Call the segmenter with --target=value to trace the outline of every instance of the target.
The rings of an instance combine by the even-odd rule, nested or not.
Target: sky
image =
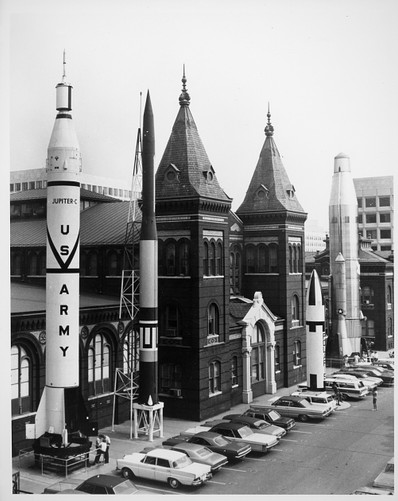
[[[236,210],[242,202],[264,142],[269,102],[275,140],[299,201],[311,220],[316,220],[326,228],[334,158],[342,151],[351,157],[352,177],[393,175],[398,159],[397,123],[398,93],[398,66],[396,61],[398,4],[395,0],[154,0],[61,0],[0,1],[0,11],[6,31],[6,46],[2,51],[8,61],[9,79],[1,79],[8,85],[9,163],[11,170],[45,167],[47,148],[55,118],[55,85],[61,81],[63,52],[65,48],[67,81],[73,85],[73,117],[80,144],[85,172],[119,179],[130,186],[137,129],[140,123],[140,91],[144,97],[149,88],[155,117],[156,165],[160,162],[179,108],[183,63],[186,69],[187,88],[191,98],[191,110],[201,138],[220,184],[233,202],[232,209]]]

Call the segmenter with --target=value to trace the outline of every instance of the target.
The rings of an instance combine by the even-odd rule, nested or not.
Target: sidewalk
[[[101,463],[94,466],[95,452],[90,452],[90,467],[80,469],[69,474],[67,479],[79,479],[83,480],[97,474],[106,474],[115,473],[116,467],[116,460],[127,454],[140,451],[147,447],[154,447],[161,446],[162,442],[188,428],[196,426],[201,422],[164,417],[163,438],[158,433],[154,434],[154,439],[151,443],[146,435],[141,435],[135,440],[133,428],[131,432],[133,438],[130,440],[130,420],[114,426],[114,432],[111,426],[101,429],[100,432],[109,436],[111,440],[110,453],[110,459],[108,464]],[[33,457],[28,458],[19,465],[18,457],[13,459],[13,471],[20,471],[20,489],[27,492],[41,494],[46,487],[59,481],[65,480],[65,477],[61,477],[55,473],[44,470],[43,474],[40,469],[33,465]],[[274,395],[266,394],[254,399],[252,404],[267,404],[269,399],[284,395],[288,395],[297,390],[297,384],[288,388],[279,388]],[[226,414],[234,413],[241,414],[248,408],[249,404],[241,403],[211,418],[212,419],[220,419]],[[336,411],[344,410],[350,407],[350,403],[342,402],[341,406],[337,407]],[[333,372],[334,368],[326,368],[326,374]],[[96,437],[91,437],[94,445]]]

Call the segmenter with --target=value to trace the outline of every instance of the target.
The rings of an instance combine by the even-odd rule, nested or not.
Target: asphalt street
[[[226,465],[206,484],[197,488],[184,488],[174,491],[165,484],[134,479],[136,485],[157,494],[213,495],[240,494],[279,494],[290,495],[309,494],[349,494],[359,487],[370,485],[394,453],[394,389],[381,387],[379,391],[379,407],[377,411],[372,411],[372,400],[370,396],[361,401],[351,401],[324,420],[304,423],[298,422],[295,428],[285,436],[278,445],[265,455],[252,453],[243,461]],[[71,473],[70,477],[83,479],[99,473],[118,473],[115,468],[117,459],[128,453],[139,451],[150,445],[158,446],[163,440],[199,423],[166,418],[164,424],[164,437],[155,436],[153,442],[148,442],[147,437],[130,439],[130,422],[102,430],[112,439],[109,464],[94,466]],[[14,470],[19,470],[21,477],[20,489],[34,493],[42,493],[45,487],[60,479],[55,473],[43,472],[32,466],[32,458],[28,457],[21,461],[13,460]],[[245,410],[247,405],[241,404],[232,410],[238,412]],[[294,388],[278,390],[278,394],[289,394]],[[271,396],[265,395],[261,399],[263,404]]]

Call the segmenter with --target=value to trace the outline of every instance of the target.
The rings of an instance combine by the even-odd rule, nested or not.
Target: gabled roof
[[[250,183],[243,202],[237,211],[238,215],[258,213],[288,211],[305,213],[295,194],[295,188],[291,183],[282,162],[280,154],[273,138],[274,129],[270,122],[270,114],[268,111],[268,123],[265,129],[266,137],[259,159]]]
[[[40,189],[26,190],[10,194],[10,202],[19,202],[47,199],[47,189],[45,188]],[[81,200],[95,201],[106,202],[114,202],[118,199],[112,197],[81,188],[80,193]]]
[[[190,97],[185,86],[186,79],[184,74],[182,92],[179,99],[180,103],[180,108],[173,126],[171,134],[156,174],[156,200],[169,199],[194,198],[203,197],[227,202],[231,201],[220,186],[201,140],[194,120],[189,107]]]
[[[95,205],[81,212],[80,229],[81,236],[80,241],[80,246],[105,245],[124,245],[126,230],[128,213],[130,202],[117,202]],[[10,247],[44,247],[46,244],[46,219],[28,219],[30,220],[12,221],[10,225]],[[141,222],[141,213],[137,208],[136,220]],[[138,230],[134,240],[138,241]]]

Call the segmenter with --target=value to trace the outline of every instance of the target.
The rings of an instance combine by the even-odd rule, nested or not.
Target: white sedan
[[[210,466],[194,462],[185,454],[181,452],[167,449],[156,448],[146,453],[134,453],[117,460],[116,469],[121,471],[122,476],[126,478],[141,477],[150,480],[154,480],[168,483],[173,488],[177,488],[181,485],[196,486],[201,485],[212,477]]]

